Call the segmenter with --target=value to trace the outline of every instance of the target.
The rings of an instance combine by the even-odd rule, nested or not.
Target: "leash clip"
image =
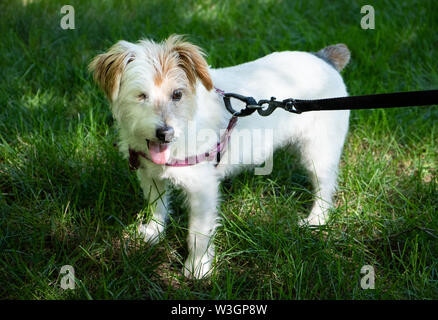
[[[248,97],[233,93],[225,93],[223,96],[224,103],[226,108],[233,116],[238,117],[244,117],[250,115],[256,111],[261,109],[261,106],[257,104],[257,103],[253,97]],[[232,107],[231,98],[233,98],[243,102],[247,105],[243,108],[239,111],[237,111]]]
[[[257,103],[253,97],[249,97],[234,93],[224,93],[223,98],[226,108],[233,116],[238,117],[244,117],[252,114],[257,110],[258,114],[262,116],[268,116],[273,113],[276,108],[281,108],[289,112],[299,114],[303,111],[298,110],[295,105],[296,100],[291,98],[280,101],[277,101],[275,97],[273,97],[269,100],[261,100]],[[240,111],[236,111],[233,107],[231,102],[231,98],[236,99],[245,103],[245,106]],[[268,105],[265,109],[263,106],[267,104]]]
[[[289,112],[299,114],[302,112],[296,108],[295,105],[295,99],[289,98],[291,99],[286,99],[282,101],[276,101],[276,97],[271,97],[271,99],[269,100],[261,100],[257,103],[260,107],[261,108],[256,111],[262,116],[268,116],[277,108],[281,108]],[[262,109],[264,104],[268,104],[268,107],[266,109]]]
[[[296,113],[296,114],[300,114],[303,112],[299,110],[298,110],[295,105],[296,100],[292,98],[290,98],[282,101],[283,105],[282,108],[289,112]]]

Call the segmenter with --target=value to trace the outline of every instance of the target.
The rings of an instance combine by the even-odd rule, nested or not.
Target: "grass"
[[[273,173],[269,176],[255,176],[245,173],[223,185],[222,224],[217,233],[217,268],[212,278],[201,281],[188,281],[180,273],[186,254],[187,211],[179,207],[183,196],[176,191],[173,197],[175,208],[164,240],[157,247],[150,247],[135,238],[125,239],[125,229],[136,221],[136,213],[150,214],[135,176],[113,146],[116,134],[106,100],[94,85],[86,67],[92,57],[120,39],[135,41],[144,37],[160,40],[172,33],[185,34],[208,52],[208,63],[216,67],[224,67],[255,59],[273,51],[292,50],[315,51],[329,44],[345,42],[352,51],[352,61],[343,74],[351,95],[438,88],[438,4],[434,1],[381,1],[373,3],[358,1],[202,1],[69,1],[75,8],[75,30],[60,29],[62,1],[10,1],[0,3],[0,32],[2,36],[0,55],[0,298],[7,299],[438,299],[437,137],[438,108],[430,107],[352,112],[350,130],[342,159],[336,203],[330,224],[319,231],[297,227],[298,218],[309,210],[312,198],[308,179],[296,159],[281,151],[276,153]],[[372,3],[376,13],[376,30],[361,30],[360,7]],[[362,290],[360,284],[362,265],[374,265],[376,275],[375,290]],[[76,290],[62,290],[60,270],[63,265],[75,266]]]

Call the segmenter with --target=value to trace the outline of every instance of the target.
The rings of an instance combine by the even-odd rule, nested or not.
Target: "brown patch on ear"
[[[183,69],[186,74],[190,84],[194,89],[196,82],[197,78],[199,78],[204,86],[207,90],[211,90],[213,88],[213,84],[208,69],[208,65],[204,57],[205,53],[197,46],[187,42],[183,41],[183,37],[176,35],[171,35],[166,41],[166,45],[169,46],[170,50],[178,54],[178,65]]]
[[[121,77],[125,67],[128,63],[134,60],[133,54],[127,51],[127,49],[120,42],[115,45],[106,53],[97,55],[89,65],[89,70],[93,73],[93,77],[96,82],[105,93],[110,101],[113,102],[117,97],[119,90]]]

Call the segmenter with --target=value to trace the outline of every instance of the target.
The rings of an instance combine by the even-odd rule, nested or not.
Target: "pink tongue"
[[[149,141],[148,145],[151,158],[152,161],[157,164],[164,164],[168,161],[169,155],[168,145],[164,144],[156,143],[158,142]]]

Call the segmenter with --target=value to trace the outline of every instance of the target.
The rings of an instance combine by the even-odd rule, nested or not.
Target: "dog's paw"
[[[326,224],[326,217],[324,216],[317,216],[309,215],[308,217],[301,220],[298,223],[300,227],[306,227],[317,226],[321,226]]]
[[[140,224],[137,229],[138,234],[143,237],[144,241],[152,245],[154,245],[158,243],[162,236],[164,232],[164,226],[156,221],[152,221],[147,224]]]
[[[321,226],[326,224],[328,219],[328,210],[312,210],[308,217],[303,219],[298,222],[299,226],[304,227]]]
[[[187,259],[184,266],[184,276],[190,279],[201,279],[210,275],[212,271],[212,263],[213,259],[210,255],[206,253],[199,258],[194,257],[190,255]]]
[[[327,224],[329,215],[331,208],[330,206],[325,206],[325,207],[315,204],[311,212],[308,217],[303,219],[298,222],[299,226],[303,227],[322,226],[326,224]]]

